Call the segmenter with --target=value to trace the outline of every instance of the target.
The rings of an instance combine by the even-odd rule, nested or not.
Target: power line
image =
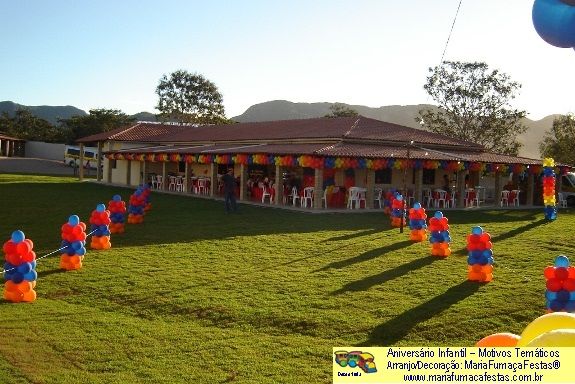
[[[450,31],[441,57],[440,64],[441,66],[443,63],[444,57],[454,28],[458,15],[461,5],[463,0],[460,0],[458,5],[456,13],[452,23]]]

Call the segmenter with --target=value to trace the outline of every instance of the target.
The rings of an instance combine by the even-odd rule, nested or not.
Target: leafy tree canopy
[[[495,70],[489,70],[488,64],[480,62],[456,62],[446,61],[442,65],[429,69],[430,73],[424,88],[440,107],[435,110],[428,109],[420,111],[420,118],[424,124],[430,131],[483,145],[487,150],[498,153],[517,155],[521,145],[517,140],[517,136],[528,128],[520,121],[526,116],[526,112],[511,108],[509,103],[521,87],[519,83],[512,81],[508,75]]]
[[[183,123],[208,124],[220,124],[229,122],[225,116],[223,102],[223,98],[216,85],[212,82],[206,79],[200,74],[194,73],[190,73],[184,70],[177,70],[168,76],[164,75],[160,80],[159,84],[156,89],[156,93],[159,97],[158,103],[156,107],[160,112],[161,119]]]
[[[324,117],[334,118],[337,117],[350,117],[359,116],[358,112],[353,109],[348,107],[342,103],[334,103],[329,108],[331,112],[330,113],[325,115]]]
[[[543,157],[552,157],[555,161],[566,164],[575,165],[575,115],[571,114],[567,114],[555,118],[551,129],[547,131],[543,140],[540,144],[540,152]]]
[[[28,109],[20,108],[15,112],[14,117],[9,117],[8,113],[3,113],[0,117],[0,131],[4,132],[8,135],[27,140],[54,142],[62,141],[64,138],[60,130],[55,127],[47,121],[41,118],[34,116]]]
[[[67,140],[69,143],[73,143],[80,138],[91,135],[112,130],[124,126],[131,124],[136,120],[119,110],[111,109],[94,109],[89,111],[89,114],[85,116],[74,116],[68,119],[59,120],[63,129],[67,135]]]

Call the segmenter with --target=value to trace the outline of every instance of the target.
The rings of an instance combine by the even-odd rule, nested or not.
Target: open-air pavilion
[[[97,143],[102,170],[98,167],[97,179],[106,183],[134,186],[150,181],[156,189],[218,197],[220,193],[218,178],[229,167],[233,167],[238,180],[238,196],[240,201],[253,200],[252,185],[267,178],[275,191],[265,203],[280,205],[294,203],[290,188],[283,190],[289,180],[296,180],[301,204],[303,188],[310,187],[315,191],[307,205],[310,209],[321,209],[329,201],[329,194],[334,190],[347,191],[354,186],[364,190],[365,208],[374,208],[377,204],[378,191],[406,191],[411,201],[424,201],[430,191],[444,186],[443,180],[446,174],[454,196],[466,196],[466,191],[473,189],[477,192],[476,202],[489,200],[497,204],[506,185],[512,183],[519,192],[517,203],[533,205],[539,176],[542,170],[541,160],[499,154],[487,151],[480,145],[421,130],[359,116],[355,117],[323,118],[201,126],[142,123],[78,139],[80,145]],[[455,207],[465,207],[468,202],[463,198],[452,199]],[[198,186],[198,179],[207,181]]]

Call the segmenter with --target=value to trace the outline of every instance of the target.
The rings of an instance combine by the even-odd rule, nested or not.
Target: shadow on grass
[[[404,240],[392,244],[388,246],[377,248],[363,253],[357,256],[352,258],[331,263],[313,272],[324,271],[330,269],[339,269],[350,266],[354,264],[370,260],[383,255],[390,252],[402,249],[414,244],[411,240]]]
[[[366,236],[379,233],[385,229],[370,229],[363,231],[359,232],[335,237],[325,240],[322,242],[347,240],[352,239],[357,237]],[[390,228],[392,227],[388,228],[386,229],[392,229]]]
[[[494,242],[502,241],[521,234],[531,229],[535,228],[548,222],[544,217],[538,220],[498,235],[491,238],[491,241]],[[466,247],[452,252],[454,255],[461,256],[468,256],[468,251]]]
[[[351,291],[363,291],[368,289],[373,286],[384,283],[397,278],[402,277],[407,273],[424,267],[431,264],[438,259],[437,257],[427,256],[427,257],[416,259],[410,262],[398,266],[389,270],[387,270],[379,274],[370,276],[361,280],[348,283],[341,288],[331,293],[332,295],[336,295]]]
[[[366,341],[360,344],[360,346],[373,346],[378,345],[389,346],[394,344],[402,339],[411,332],[412,329],[420,323],[424,322],[436,316],[453,305],[473,295],[481,287],[481,283],[465,281],[457,285],[451,287],[443,293],[413,308],[408,310],[386,322],[374,328]]]
[[[56,268],[58,269],[46,270],[37,272],[37,276],[40,277],[44,277],[55,274],[63,273],[68,272],[65,270],[60,268]]]

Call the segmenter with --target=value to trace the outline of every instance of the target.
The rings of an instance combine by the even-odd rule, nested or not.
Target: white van
[[[72,167],[76,167],[79,166],[80,158],[80,146],[66,146],[65,149],[64,159],[64,163]],[[98,152],[97,148],[93,147],[84,147],[83,161],[85,168],[91,168],[96,169],[98,162]]]

